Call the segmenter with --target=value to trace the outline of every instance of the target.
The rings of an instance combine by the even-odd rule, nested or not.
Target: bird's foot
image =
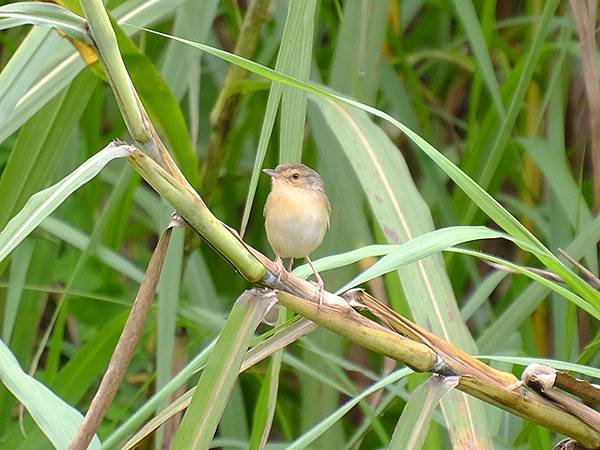
[[[312,298],[318,305],[317,310],[319,310],[323,304],[324,300],[324,282],[322,278],[314,266],[310,258],[307,255],[306,260],[314,273],[316,280],[316,290],[315,297]]]
[[[317,305],[317,310],[319,310],[323,304],[324,302],[324,284],[322,280],[322,279],[317,281],[316,286],[315,296],[313,297],[313,301],[318,304]]]
[[[277,279],[278,283],[279,281],[280,283],[282,275],[286,272],[286,270],[282,259],[278,254],[275,260],[275,271],[274,275],[276,275]]]

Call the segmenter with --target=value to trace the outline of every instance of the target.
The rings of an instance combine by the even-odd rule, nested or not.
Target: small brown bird
[[[314,267],[309,256],[321,243],[329,225],[330,203],[326,195],[323,180],[316,171],[300,163],[283,163],[274,169],[266,169],[262,171],[272,178],[272,188],[264,208],[265,224],[268,240],[276,255],[275,261],[279,270],[278,277],[286,270],[291,270],[294,258],[305,258],[312,269],[317,280],[317,297],[320,305],[322,301],[324,285],[321,277]],[[286,268],[283,259],[289,261]]]

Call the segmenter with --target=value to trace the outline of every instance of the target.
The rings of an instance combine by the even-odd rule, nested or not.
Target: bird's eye
[[[299,173],[293,173],[292,175],[292,179],[294,180],[298,180],[300,177]]]

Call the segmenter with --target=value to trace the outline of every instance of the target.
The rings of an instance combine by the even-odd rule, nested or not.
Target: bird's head
[[[317,172],[303,164],[299,163],[285,163],[279,165],[274,169],[264,169],[263,172],[272,178],[273,184],[274,186],[280,183],[301,189],[308,189],[316,191],[324,192],[324,184],[322,179]]]

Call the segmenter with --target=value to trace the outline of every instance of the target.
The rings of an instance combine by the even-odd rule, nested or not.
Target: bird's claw
[[[283,263],[283,262],[282,258],[278,255],[275,260],[275,274],[277,278],[277,280],[278,284],[281,280],[282,275],[286,272],[286,269]]]
[[[316,289],[315,296],[313,299],[317,304],[317,310],[319,310],[323,304],[324,302],[324,284],[321,279],[321,281],[316,282]]]

